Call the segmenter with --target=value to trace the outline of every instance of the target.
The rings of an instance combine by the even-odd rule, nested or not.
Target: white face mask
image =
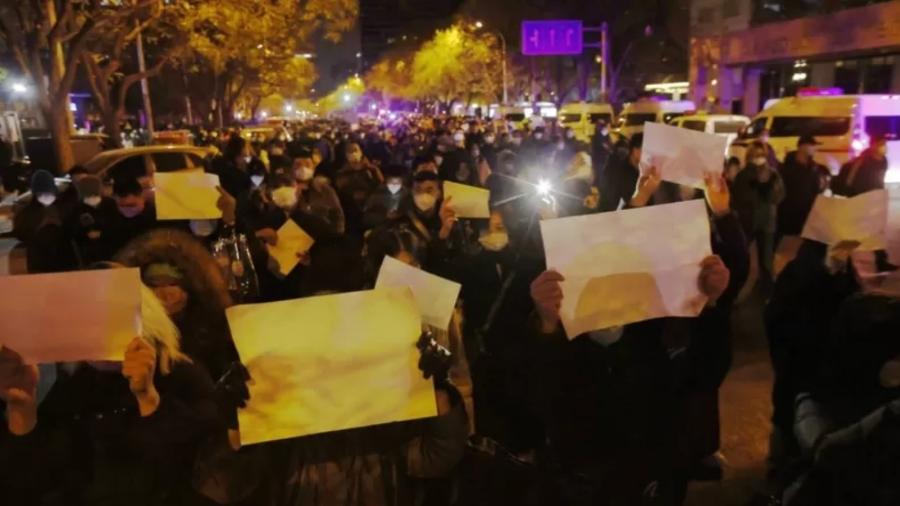
[[[245,156],[244,155],[243,160],[245,164],[249,164],[251,162],[252,158],[251,156]]]
[[[402,188],[404,186],[400,183],[399,183],[393,182],[395,183],[387,183],[386,186],[390,193],[393,195],[397,194]]]
[[[442,164],[443,158],[442,156],[434,156],[435,163],[438,167],[439,166]]]
[[[264,179],[264,176],[260,175],[252,175],[254,176],[250,176],[251,181],[254,186],[255,187],[259,187],[262,183]]]
[[[756,166],[763,166],[767,164],[767,158],[765,157],[756,157],[751,160],[752,163]]]
[[[569,130],[566,134],[566,138],[571,139],[575,137],[575,136],[574,132],[570,131]]]
[[[505,232],[491,232],[481,236],[479,239],[480,244],[487,250],[490,251],[495,252],[503,250],[509,244],[509,235]]]
[[[435,196],[431,194],[425,193],[414,194],[414,204],[420,211],[424,212],[428,212],[434,209],[437,200]]]
[[[218,224],[218,220],[191,220],[189,223],[189,227],[194,235],[200,237],[207,237],[213,234],[217,228]]]
[[[605,128],[601,130],[601,135],[606,136],[610,135],[609,134],[609,130]]]
[[[542,140],[543,136],[543,134],[541,133],[535,133],[534,135],[534,139],[538,140]]]
[[[39,194],[36,198],[39,203],[44,207],[48,207],[54,203],[56,199],[56,196],[52,194]]]
[[[624,326],[618,326],[600,330],[588,332],[588,336],[592,341],[605,347],[607,347],[619,341],[624,333]]]
[[[465,124],[461,125],[462,132],[468,132],[470,128],[469,124]]]
[[[302,167],[295,170],[295,175],[299,181],[305,182],[313,179],[315,171],[309,167]]]
[[[486,136],[484,140],[486,144],[493,144],[495,140],[496,139],[492,136]]]
[[[272,202],[278,207],[284,210],[290,210],[295,206],[298,200],[295,188],[288,186],[276,189],[272,193]]]
[[[99,196],[93,196],[87,197],[83,199],[83,203],[88,206],[94,208],[98,207],[102,201],[102,197],[98,195]]]
[[[465,135],[462,133],[456,133],[453,137],[453,139],[457,145],[464,143],[465,139]]]

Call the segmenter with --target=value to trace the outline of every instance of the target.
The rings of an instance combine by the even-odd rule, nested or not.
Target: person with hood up
[[[59,192],[52,174],[44,170],[39,170],[34,173],[31,183],[32,199],[26,206],[17,213],[14,219],[13,236],[25,244],[28,273],[58,272],[73,269],[76,264],[74,253],[70,244],[65,235],[63,215],[57,202]]]
[[[104,232],[109,230],[107,221],[116,211],[116,205],[113,199],[102,195],[102,181],[97,176],[85,175],[74,183],[80,200],[74,205],[65,225],[67,237],[72,241],[79,265],[83,268],[100,261],[105,260],[102,241]]]
[[[202,368],[195,366],[180,348],[178,330],[167,316],[164,308],[149,289],[142,287],[142,332],[124,348],[122,362],[60,363],[55,366],[56,380],[42,401],[38,402],[37,388],[42,378],[37,366],[26,364],[15,351],[7,348],[0,349],[0,408],[7,414],[0,428],[0,483],[5,504],[31,504],[49,506],[91,505],[95,506],[114,505],[154,506],[193,503],[199,499],[191,486],[191,476],[198,449],[207,435],[225,431],[213,398],[213,384]]]
[[[238,359],[225,316],[225,310],[233,304],[219,266],[204,245],[186,232],[175,229],[158,229],[149,232],[128,243],[115,257],[116,262],[126,266],[140,268],[143,282],[153,291],[178,329],[181,336],[181,350],[197,364],[203,367],[214,381],[220,379]]]

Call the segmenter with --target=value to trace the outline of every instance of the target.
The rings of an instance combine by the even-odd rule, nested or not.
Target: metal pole
[[[605,102],[607,99],[607,73],[608,51],[608,24],[604,21],[601,26],[601,60],[600,64],[601,68],[601,97]]]
[[[501,41],[502,51],[502,69],[503,91],[503,105],[508,105],[508,99],[507,54],[507,47],[505,38],[502,32],[498,32]]]
[[[149,91],[148,81],[146,77],[141,80],[141,84],[144,108],[147,119],[147,127],[149,135],[152,138],[154,131],[154,123]],[[136,42],[139,72],[144,73],[146,69],[143,47],[142,35],[139,31]]]

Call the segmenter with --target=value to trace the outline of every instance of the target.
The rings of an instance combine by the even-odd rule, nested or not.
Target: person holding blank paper
[[[224,430],[213,399],[213,386],[208,376],[180,351],[178,331],[153,293],[144,287],[142,295],[143,333],[122,350],[122,363],[66,363],[57,365],[57,380],[41,403],[37,403],[36,390],[41,378],[35,365],[26,364],[14,350],[3,348],[0,352],[0,406],[7,414],[0,430],[0,481],[4,504],[76,505],[81,504],[139,505],[182,504],[196,499],[190,479],[197,448],[205,436]]]
[[[696,281],[698,290],[709,299],[706,306],[696,318],[662,318],[587,332],[568,341],[560,322],[564,276],[553,270],[544,271],[530,286],[536,310],[529,344],[537,378],[535,396],[548,432],[552,456],[565,470],[559,480],[564,504],[681,504],[697,460],[713,449],[691,439],[690,425],[698,421],[691,410],[699,394],[716,391],[730,365],[729,309],[747,270],[744,238],[729,208],[728,188],[721,176],[707,179],[707,200],[713,216],[715,250],[722,255],[704,258]],[[659,182],[648,174],[638,183],[637,195],[653,195]],[[630,205],[645,205],[650,197],[633,200]]]

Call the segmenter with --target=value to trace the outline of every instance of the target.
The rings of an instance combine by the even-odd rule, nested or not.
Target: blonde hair
[[[157,352],[160,372],[164,375],[169,374],[176,362],[190,362],[189,358],[180,350],[180,333],[178,329],[169,317],[165,309],[152,290],[142,284],[141,288],[142,298],[142,339],[155,348]]]

